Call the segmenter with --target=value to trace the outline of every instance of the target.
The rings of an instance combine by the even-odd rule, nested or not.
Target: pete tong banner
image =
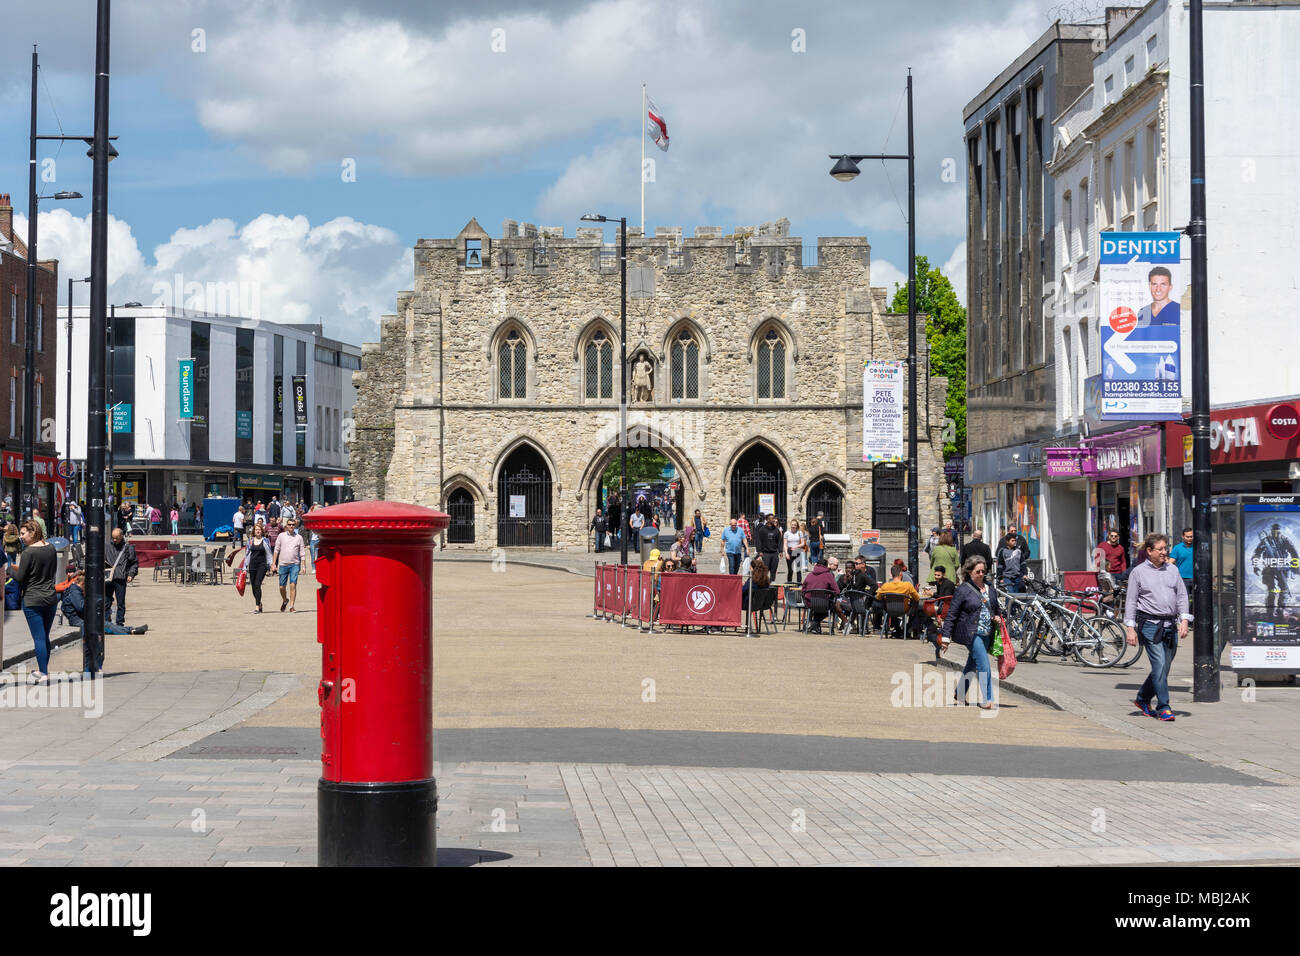
[[[292,383],[294,402],[295,423],[298,430],[306,431],[307,419],[306,376],[296,375],[292,377]]]
[[[660,624],[698,626],[740,626],[743,620],[741,596],[742,580],[739,575],[710,575],[678,572],[662,575],[660,579],[660,610],[658,620]]]

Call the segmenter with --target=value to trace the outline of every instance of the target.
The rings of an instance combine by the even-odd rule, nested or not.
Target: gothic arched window
[[[699,344],[690,330],[683,329],[672,342],[670,353],[670,363],[671,399],[699,399]]]
[[[756,358],[757,366],[757,390],[759,399],[782,399],[786,397],[786,344],[775,329],[769,329],[758,342]]]
[[[506,399],[522,399],[526,397],[527,366],[527,349],[524,341],[517,330],[511,330],[501,342],[498,349],[498,369],[499,397]]]
[[[585,350],[584,378],[585,384],[584,394],[587,399],[613,399],[612,368],[612,343],[603,330],[597,330],[587,342]]]

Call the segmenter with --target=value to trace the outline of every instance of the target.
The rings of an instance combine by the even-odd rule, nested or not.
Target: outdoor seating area
[[[940,624],[951,599],[925,596],[923,606],[907,608],[902,594],[883,594],[879,602],[866,590],[844,589],[837,595],[834,591],[777,584],[745,588],[746,579],[739,575],[646,571],[639,567],[604,563],[596,566],[592,617],[649,632],[672,630],[687,634],[693,629],[708,632],[732,632],[753,637],[793,629],[801,633],[912,638],[921,636],[925,629],[914,625],[918,615],[934,616]],[[926,604],[933,608],[936,615],[929,615]]]
[[[174,551],[156,552],[159,556],[153,567],[155,580],[163,580],[183,585],[204,584],[217,585],[225,582],[225,566],[226,544],[214,549],[201,545],[185,545]],[[142,569],[144,566],[144,554],[138,551]]]

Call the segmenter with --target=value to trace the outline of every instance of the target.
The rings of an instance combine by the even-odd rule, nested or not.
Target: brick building
[[[22,472],[27,250],[26,244],[13,229],[13,209],[9,194],[0,194],[0,367],[6,383],[0,387],[0,486],[17,501]],[[54,441],[40,441],[42,434],[52,435],[54,427],[56,389],[61,382],[56,363],[58,260],[41,260],[36,271],[35,407],[37,492],[46,516],[56,513]]]
[[[419,240],[415,250],[414,289],[398,294],[398,313],[383,320],[380,342],[363,345],[351,463],[356,497],[399,500],[439,507],[452,513],[451,547],[535,546],[580,551],[590,547],[587,528],[600,501],[602,473],[619,449],[619,264],[617,243],[606,245],[601,228],[579,228],[576,237],[507,220],[497,241],[472,219],[455,238]],[[717,530],[735,510],[753,514],[769,493],[782,521],[822,509],[836,532],[878,528],[891,552],[906,549],[905,466],[863,463],[863,367],[865,359],[906,359],[906,316],[887,312],[886,289],[870,288],[870,248],[865,238],[821,238],[812,257],[782,220],[725,236],[718,227],[702,227],[685,240],[680,228],[659,228],[651,239],[629,228],[627,342],[629,381],[628,442],[658,448],[681,478],[678,511],[687,519],[697,507]],[[923,316],[918,318],[920,524],[926,531],[946,513],[941,441],[947,380],[930,375]],[[649,389],[638,399],[634,385],[638,366]]]

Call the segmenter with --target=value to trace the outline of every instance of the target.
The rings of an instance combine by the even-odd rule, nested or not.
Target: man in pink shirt
[[[298,574],[305,550],[305,542],[298,530],[296,521],[290,519],[276,540],[273,551],[272,572],[278,571],[282,601],[281,612],[287,608],[291,612],[295,612],[296,595]]]

